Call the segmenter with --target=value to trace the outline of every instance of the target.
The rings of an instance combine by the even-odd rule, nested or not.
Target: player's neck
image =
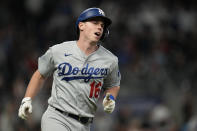
[[[97,43],[93,42],[92,43],[88,41],[86,41],[78,40],[77,42],[77,46],[87,55],[89,55],[98,49],[98,47]]]

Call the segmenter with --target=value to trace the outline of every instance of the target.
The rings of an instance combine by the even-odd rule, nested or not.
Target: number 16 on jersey
[[[101,82],[97,83],[94,81],[90,84],[91,89],[90,90],[89,98],[94,98],[92,97],[97,98],[98,98],[99,95],[101,90],[100,87],[102,86]]]

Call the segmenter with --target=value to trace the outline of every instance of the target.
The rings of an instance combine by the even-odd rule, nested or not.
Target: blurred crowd
[[[99,107],[92,127],[92,131],[197,131],[197,121],[196,110],[197,100],[195,94],[197,90],[197,36],[197,2],[190,0],[139,0],[64,0],[20,0],[16,1],[10,0],[0,0],[0,103],[0,131],[40,131],[40,119],[47,106],[47,100],[50,95],[51,85],[51,78],[47,81],[42,89],[33,102],[33,114],[29,120],[25,121],[18,118],[18,109],[32,74],[37,68],[37,59],[51,46],[65,41],[77,39],[75,27],[75,22],[80,13],[85,9],[91,7],[99,7],[103,9],[107,15],[114,22],[110,28],[110,35],[103,45],[118,56],[121,74],[122,75],[121,88],[116,104],[116,110],[111,115],[105,114],[102,108],[102,98],[99,102]]]

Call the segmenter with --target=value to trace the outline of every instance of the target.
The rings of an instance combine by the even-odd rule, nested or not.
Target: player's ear
[[[80,31],[83,31],[85,26],[85,23],[83,22],[79,22],[79,25],[78,26]]]

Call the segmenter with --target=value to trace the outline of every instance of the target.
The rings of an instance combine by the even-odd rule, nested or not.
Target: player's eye
[[[96,21],[92,21],[93,24],[98,24],[98,22]]]
[[[99,21],[92,21],[93,24],[98,25],[100,25],[103,29],[104,27],[104,23],[100,23]]]
[[[101,27],[104,28],[104,24],[101,24]]]

